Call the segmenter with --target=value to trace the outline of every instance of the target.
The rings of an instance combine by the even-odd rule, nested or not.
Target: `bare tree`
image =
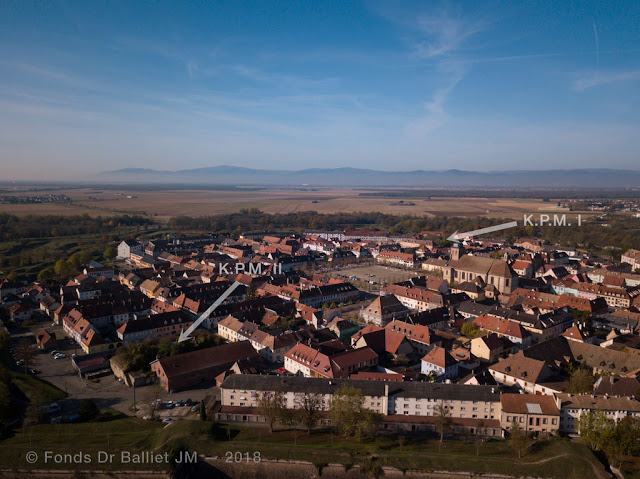
[[[452,421],[451,414],[447,406],[445,405],[444,400],[440,400],[440,402],[435,406],[434,411],[436,429],[440,434],[440,443],[442,443],[444,438],[445,433],[451,428]]]
[[[28,368],[32,363],[36,355],[36,352],[34,348],[32,343],[26,339],[22,339],[18,344],[16,352],[16,359],[23,361],[25,370],[25,375],[28,371]]]
[[[273,392],[264,392],[258,395],[257,405],[261,413],[265,418],[269,426],[271,434],[273,432],[275,423],[281,418],[285,408],[284,397],[283,393],[280,391],[275,391]]]
[[[478,457],[480,450],[480,449],[484,441],[485,424],[483,420],[480,420],[476,429],[475,438],[474,436],[474,441],[476,449],[476,454]]]
[[[324,407],[324,399],[322,394],[308,393],[296,396],[294,402],[300,422],[307,430],[308,434],[311,434],[312,429],[317,425],[319,418],[319,413]]]

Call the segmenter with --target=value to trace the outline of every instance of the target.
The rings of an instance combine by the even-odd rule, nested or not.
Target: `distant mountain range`
[[[583,188],[640,188],[640,171],[608,169],[518,170],[480,172],[455,170],[437,171],[416,170],[412,171],[384,171],[354,168],[317,168],[298,170],[266,170],[223,165],[212,167],[167,171],[142,168],[128,168],[100,173],[97,178],[103,182],[186,184],[244,185],[259,186],[311,186],[396,187],[502,188],[525,188],[529,187],[544,188],[574,187]]]

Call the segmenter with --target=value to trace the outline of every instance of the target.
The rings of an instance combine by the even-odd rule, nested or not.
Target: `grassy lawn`
[[[489,441],[481,444],[478,456],[474,442],[456,441],[445,441],[441,446],[438,440],[413,437],[378,436],[374,441],[360,443],[325,433],[315,433],[310,437],[305,432],[277,431],[273,434],[262,428],[215,426],[211,423],[196,421],[180,421],[166,427],[162,424],[124,416],[115,412],[101,414],[99,422],[77,424],[41,425],[17,431],[14,436],[2,442],[0,448],[0,463],[9,467],[27,467],[24,456],[29,450],[41,453],[46,450],[58,452],[80,451],[94,455],[98,451],[150,451],[163,452],[178,444],[205,456],[223,456],[227,451],[254,452],[259,450],[263,459],[285,459],[309,461],[317,465],[340,463],[346,466],[375,463],[404,470],[432,471],[436,470],[488,472],[514,476],[521,475],[556,478],[595,477],[604,468],[586,447],[568,440],[556,439],[536,442],[520,461],[507,442]],[[44,467],[44,463],[38,462],[32,467]],[[123,467],[113,463],[112,468]]]
[[[23,393],[27,398],[31,404],[47,404],[62,399],[66,397],[66,393],[47,382],[32,376],[17,372],[11,372],[12,381]]]
[[[378,436],[375,441],[360,443],[323,433],[316,433],[310,436],[303,432],[279,431],[272,435],[265,429],[238,427],[231,427],[231,441],[226,426],[215,428],[216,442],[207,441],[205,445],[212,448],[205,453],[222,455],[228,450],[247,452],[260,451],[263,458],[305,460],[317,464],[340,463],[346,465],[367,463],[373,459],[383,466],[391,466],[403,470],[410,469],[428,471],[440,470],[506,474],[564,478],[579,477],[595,477],[595,470],[604,471],[603,467],[588,449],[582,445],[560,439],[537,441],[520,461],[508,443],[496,440],[482,443],[478,455],[474,442],[456,441],[445,441],[441,446],[437,439],[406,437],[399,439],[395,436]],[[204,444],[196,438],[187,438],[186,446],[201,453]]]
[[[162,431],[163,424],[125,416],[116,411],[106,411],[95,422],[74,424],[39,425],[15,431],[14,435],[0,443],[0,465],[11,468],[69,469],[68,465],[45,464],[43,457],[46,450],[61,454],[83,452],[97,458],[97,451],[147,451],[156,447],[155,435]],[[38,461],[30,466],[26,463],[25,456],[28,451],[35,451],[39,456]],[[121,464],[111,464],[114,469],[121,468]],[[99,465],[103,469],[109,469],[108,465]],[[150,469],[148,465],[141,465],[140,468]]]

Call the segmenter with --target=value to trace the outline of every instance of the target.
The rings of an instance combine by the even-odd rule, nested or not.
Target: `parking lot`
[[[93,399],[100,409],[115,409],[127,414],[133,414],[134,390],[122,383],[111,374],[100,378],[95,382],[81,377],[73,367],[71,360],[73,354],[82,355],[83,351],[65,337],[61,327],[57,326],[53,327],[49,325],[46,329],[55,331],[58,339],[58,345],[57,350],[65,354],[66,358],[56,359],[48,352],[39,352],[34,359],[33,367],[37,372],[37,377],[50,383],[67,393],[70,399]],[[164,402],[171,401],[175,402],[190,399],[194,402],[198,402],[206,398],[216,398],[219,393],[217,388],[200,389],[170,394],[162,390],[157,385],[153,384],[135,388],[137,410],[149,409],[154,400],[159,399]],[[185,407],[158,410],[158,416],[186,416],[191,408]]]
[[[424,275],[424,272],[417,270],[408,270],[382,265],[366,265],[362,266],[350,266],[341,268],[328,272],[329,275],[343,279],[351,282],[356,286],[369,291],[376,291],[385,285],[407,280],[412,277]]]

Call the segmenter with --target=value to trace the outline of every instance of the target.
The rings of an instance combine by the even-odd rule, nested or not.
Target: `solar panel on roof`
[[[541,408],[539,404],[530,403],[526,403],[527,410],[529,414],[542,414],[542,412]]]

